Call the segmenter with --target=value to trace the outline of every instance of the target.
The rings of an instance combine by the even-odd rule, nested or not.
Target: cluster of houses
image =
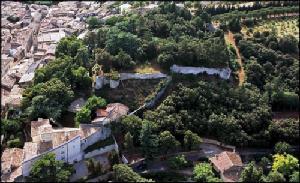
[[[1,94],[2,98],[1,103],[1,114],[4,114],[7,109],[11,107],[17,108],[20,107],[23,89],[27,86],[32,83],[36,69],[40,68],[44,66],[55,58],[55,50],[58,42],[64,37],[83,32],[86,28],[86,22],[81,18],[83,13],[90,15],[98,14],[94,10],[99,8],[95,5],[91,8],[92,4],[98,4],[94,2],[90,3],[77,1],[71,2],[61,2],[50,7],[45,5],[29,4],[25,4],[21,2],[13,1],[2,1],[1,4],[1,27]]]
[[[40,118],[36,121],[31,121],[31,142],[25,142],[23,149],[19,148],[6,148],[3,153],[1,159],[1,181],[5,182],[20,181],[24,180],[24,177],[29,176],[31,168],[34,162],[41,158],[45,153],[55,153],[57,160],[61,160],[71,164],[76,163],[84,159],[88,158],[114,150],[118,152],[118,146],[116,142],[105,147],[101,147],[87,153],[85,150],[97,142],[111,137],[111,130],[109,124],[113,121],[119,121],[121,117],[128,113],[128,107],[119,103],[111,103],[106,106],[106,108],[97,110],[96,117],[90,124],[82,124],[77,128],[53,127],[49,119],[44,119]]]

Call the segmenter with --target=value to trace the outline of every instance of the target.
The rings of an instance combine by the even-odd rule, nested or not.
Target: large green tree
[[[45,155],[40,159],[38,160],[32,165],[32,168],[28,177],[27,180],[31,182],[65,182],[69,181],[69,179],[74,170],[72,166],[67,164],[62,161],[59,161],[55,159],[55,154],[53,153],[49,153]]]
[[[161,151],[161,153],[166,154],[171,151],[172,151],[176,150],[179,146],[180,144],[172,134],[168,131],[164,131],[160,133],[159,138],[159,144]]]
[[[22,105],[31,120],[40,117],[58,119],[63,111],[65,111],[72,100],[74,96],[74,92],[71,90],[70,86],[68,86],[60,80],[56,78],[54,78],[44,83],[40,83],[31,87],[27,88],[23,93]]]
[[[258,168],[256,168],[255,163],[254,161],[253,161],[248,164],[247,165],[242,172],[241,175],[240,181],[243,182],[257,182],[261,181],[262,177],[263,173],[262,175],[262,170]]]
[[[202,141],[202,140],[198,135],[194,133],[189,130],[187,130],[186,132],[185,130],[184,137],[184,145],[186,149],[190,151],[190,150],[197,149]]]
[[[151,159],[154,157],[158,150],[158,137],[155,133],[155,125],[153,122],[149,121],[144,121],[142,127],[140,134],[140,138],[142,151],[146,159]]]
[[[281,173],[286,177],[290,176],[294,171],[299,171],[299,163],[298,159],[293,156],[289,154],[276,154],[273,156],[274,160],[272,167],[273,172],[274,171],[277,171]]]
[[[193,179],[197,182],[220,182],[222,181],[218,178],[214,176],[216,175],[213,173],[213,167],[208,163],[199,163],[197,164],[196,164],[193,170]]]
[[[114,177],[114,181],[121,182],[154,182],[150,179],[146,179],[142,177],[137,173],[132,170],[132,168],[127,165],[123,164],[117,164],[113,166]]]

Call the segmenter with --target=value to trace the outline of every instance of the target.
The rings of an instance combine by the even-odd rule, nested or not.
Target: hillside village
[[[90,181],[158,182],[184,182],[189,181],[204,182],[299,182],[299,69],[299,37],[299,2],[262,2],[182,1],[178,2],[138,1],[60,1],[35,1],[1,1],[1,8],[1,127],[1,181],[6,182],[48,181],[63,182]],[[286,22],[289,34],[283,34],[273,22],[270,30],[260,31],[258,27],[270,26],[269,21]],[[285,158],[291,162],[288,171],[279,166]]]

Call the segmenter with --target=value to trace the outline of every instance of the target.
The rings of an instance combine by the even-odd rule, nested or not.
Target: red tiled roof
[[[243,166],[242,161],[239,155],[234,152],[231,152],[225,151],[219,154],[215,155],[215,157],[210,158],[210,160],[214,165],[221,173],[230,168],[234,166]]]

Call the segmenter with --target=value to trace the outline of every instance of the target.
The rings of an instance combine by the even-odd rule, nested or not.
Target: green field
[[[288,18],[284,19],[268,20],[267,20],[260,23],[251,30],[253,30],[251,33],[250,28],[244,27],[243,26],[242,33],[247,36],[252,36],[254,32],[258,31],[259,32],[267,31],[272,32],[274,32],[278,37],[282,37],[286,35],[292,35],[296,37],[299,41],[299,20],[296,18]]]

